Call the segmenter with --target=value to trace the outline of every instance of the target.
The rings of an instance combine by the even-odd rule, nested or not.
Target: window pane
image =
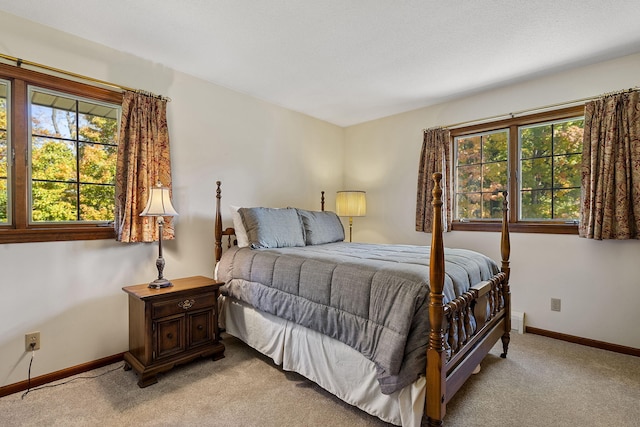
[[[521,162],[521,189],[524,190],[548,188],[547,189],[552,188],[552,175],[551,158],[539,158],[541,159],[526,160]]]
[[[6,131],[0,130],[0,179],[7,179],[8,169],[8,146],[7,135]]]
[[[42,136],[52,136],[69,139],[75,139],[76,135],[76,105],[75,100],[57,95],[36,91],[31,91],[31,118],[32,134]]]
[[[108,185],[100,185],[82,184],[80,187],[80,219],[86,221],[110,221],[114,220],[113,200],[115,199],[115,187]]]
[[[572,120],[554,125],[554,154],[577,153],[582,153],[584,120]]]
[[[7,136],[6,131],[2,130],[0,133],[0,223],[7,223],[8,221],[8,180],[8,143],[6,138]]]
[[[481,197],[480,193],[470,193],[468,194],[458,194],[456,202],[457,210],[457,218],[473,219],[477,219],[481,218],[482,212],[480,201],[481,201]]]
[[[486,193],[482,195],[482,218],[489,219],[498,219],[502,218],[503,198],[502,194],[486,194]]]
[[[34,137],[32,141],[31,157],[32,177],[35,180],[66,181],[76,181],[76,166],[75,143],[67,141]]]
[[[0,130],[5,131],[7,130],[7,109],[6,90],[7,86],[3,83],[0,83]]]
[[[455,219],[488,219],[495,218],[493,203],[498,192],[506,190],[508,185],[508,130],[499,130],[491,132],[456,138],[456,214]]]
[[[581,187],[581,168],[582,154],[572,154],[574,155],[559,156],[555,158],[554,165],[554,188],[563,187]]]
[[[115,184],[115,171],[117,150],[117,146],[85,143],[80,143],[79,152],[80,181],[86,183]]]
[[[521,158],[524,159],[536,158],[551,155],[552,153],[552,125],[544,125],[542,126],[538,126],[521,128],[520,133]]]
[[[10,150],[8,136],[8,122],[9,118],[7,101],[9,88],[8,84],[3,81],[0,84],[0,224],[5,224],[9,222],[9,171],[9,156]]]
[[[505,191],[507,188],[507,180],[508,176],[507,171],[507,161],[502,162],[483,164],[483,186],[482,191],[485,192],[494,193],[500,191]]]
[[[505,132],[500,132],[486,135],[483,137],[484,141],[483,148],[483,162],[487,162],[506,161],[508,152],[507,148],[508,138],[506,130]]]
[[[32,138],[30,158],[31,164],[32,222],[80,221],[109,221],[114,219],[114,205],[115,173],[117,150],[117,139],[120,110],[119,106],[78,98],[48,90],[29,87]]]
[[[32,221],[37,222],[66,221],[73,221],[77,220],[77,193],[75,184],[33,181],[32,186]]]
[[[458,185],[459,191],[464,192],[475,192],[481,190],[482,166],[480,165],[474,165],[472,166],[463,166],[458,168],[457,173]]]
[[[520,171],[521,209],[520,218],[527,220],[577,219],[579,211],[579,204],[581,180],[581,160],[583,129],[584,119],[567,119],[536,126],[520,127],[521,154]],[[528,191],[542,189],[551,191]]]
[[[523,191],[521,194],[521,214],[522,218],[531,219],[538,219],[542,220],[547,219],[551,219],[551,190],[535,190],[533,191]]]
[[[578,220],[580,216],[580,203],[581,191],[578,187],[573,189],[561,190],[554,191],[554,218],[569,220]]]
[[[481,163],[481,136],[474,136],[476,137],[459,138],[457,141],[457,161],[459,165],[463,165],[476,164]]]
[[[7,193],[8,195],[7,188],[7,178],[1,178],[0,181],[0,223],[8,223],[8,206]]]
[[[118,109],[101,105],[84,102],[79,102],[79,139],[85,141],[106,143],[109,144],[115,144],[116,142],[118,127]]]

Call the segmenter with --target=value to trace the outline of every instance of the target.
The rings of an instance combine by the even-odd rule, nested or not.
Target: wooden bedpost
[[[504,308],[506,313],[505,322],[505,329],[501,339],[503,344],[503,352],[501,355],[502,358],[506,358],[510,340],[511,320],[511,312],[510,289],[509,281],[510,273],[509,259],[510,257],[510,245],[508,213],[508,192],[504,190],[502,227],[501,240],[501,252],[502,264],[501,269],[506,275],[506,279],[503,285]]]
[[[216,203],[215,226],[214,230],[215,244],[215,258],[216,262],[220,261],[222,254],[222,223],[220,203],[221,199],[221,181],[216,181],[217,188],[216,193]]]
[[[321,191],[321,211],[325,211],[325,191]]]
[[[426,379],[427,379],[425,412],[429,426],[441,426],[446,410],[445,398],[446,390],[446,367],[445,336],[443,327],[444,313],[443,295],[444,281],[444,271],[445,267],[442,219],[442,189],[440,185],[442,173],[433,173],[434,184],[433,198],[432,238],[430,258],[430,274],[429,315],[430,329],[427,356]]]

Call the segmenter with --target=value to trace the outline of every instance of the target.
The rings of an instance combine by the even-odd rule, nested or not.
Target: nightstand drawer
[[[156,302],[152,304],[152,318],[158,318],[200,309],[213,307],[216,302],[215,293],[207,293],[188,297],[170,300],[162,302]]]

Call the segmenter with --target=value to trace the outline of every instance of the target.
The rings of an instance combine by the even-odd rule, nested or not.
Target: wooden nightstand
[[[212,356],[213,360],[223,358],[225,347],[220,341],[220,334],[218,326],[218,299],[221,283],[203,276],[196,276],[172,280],[173,287],[158,289],[149,288],[147,284],[122,287],[129,295],[129,351],[124,354],[125,370],[133,369],[139,376],[138,386],[142,388],[156,383],[158,373],[172,369],[175,365],[188,362],[198,357]]]

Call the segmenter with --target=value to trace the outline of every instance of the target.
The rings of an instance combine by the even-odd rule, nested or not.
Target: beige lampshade
[[[365,191],[338,191],[336,199],[336,212],[338,216],[351,217],[358,217],[366,215],[366,195]]]
[[[160,183],[156,186],[151,188],[151,192],[145,208],[140,214],[140,216],[178,216],[178,214],[172,205],[169,192],[169,188],[163,187]]]

